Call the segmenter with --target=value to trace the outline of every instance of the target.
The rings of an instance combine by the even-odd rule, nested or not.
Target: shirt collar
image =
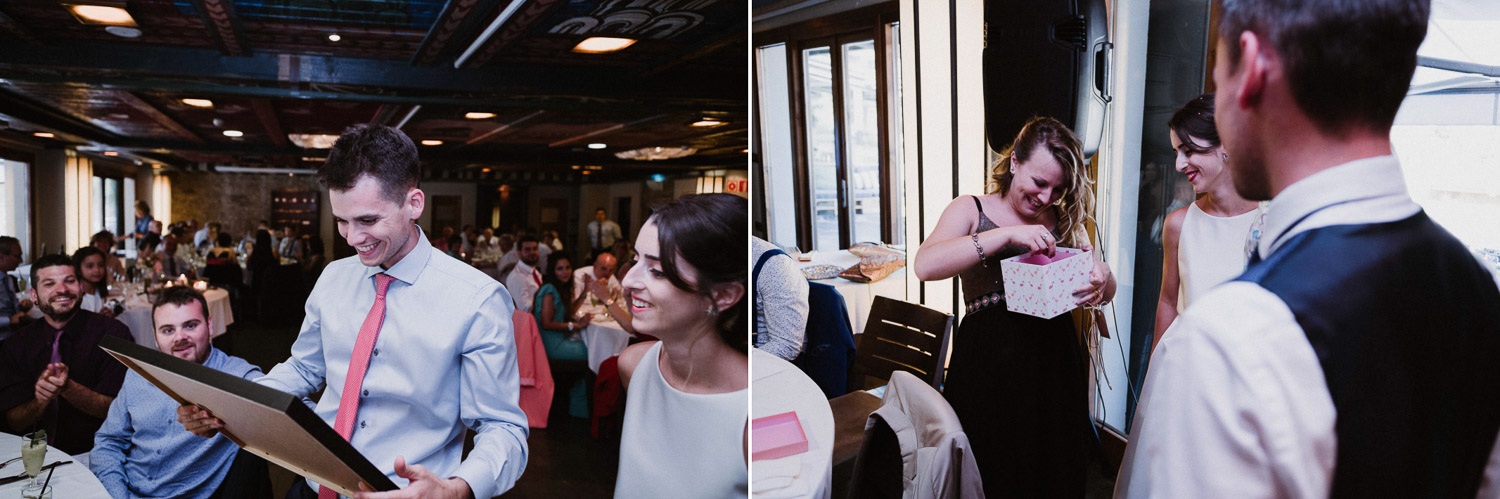
[[[1314,221],[1310,215],[1333,206],[1368,201],[1379,203],[1375,210],[1361,204],[1360,210],[1339,210],[1337,223],[1370,223],[1390,221],[1396,219],[1391,213],[1403,213],[1402,217],[1410,215],[1420,209],[1410,199],[1397,158],[1392,154],[1355,160],[1317,172],[1287,187],[1272,200],[1266,214],[1264,236],[1260,239],[1257,249],[1262,257],[1268,256],[1291,237],[1304,231],[1333,224],[1327,216]]]
[[[414,284],[432,257],[433,249],[422,229],[417,225],[417,244],[410,252],[389,269],[382,269],[379,265],[367,267],[364,277],[368,279],[378,273],[385,273],[409,285]]]
[[[205,360],[203,364],[206,367],[217,370],[221,370],[222,365],[227,360],[227,355],[217,348],[210,345],[210,351],[208,356]]]

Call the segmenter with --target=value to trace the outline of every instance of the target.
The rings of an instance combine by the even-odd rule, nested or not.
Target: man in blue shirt
[[[30,319],[26,314],[31,308],[31,302],[22,298],[17,294],[21,291],[14,278],[7,273],[16,269],[23,260],[23,254],[19,242],[16,238],[8,236],[0,236],[0,340],[3,340],[22,324]]]
[[[131,371],[126,374],[121,390],[110,407],[107,419],[95,435],[94,446],[90,454],[90,468],[113,498],[158,497],[195,498],[218,497],[262,497],[269,494],[269,480],[265,461],[240,449],[223,435],[202,439],[185,432],[174,418],[178,403],[135,372]],[[156,343],[162,352],[246,379],[259,378],[262,374],[260,369],[237,357],[229,356],[211,345],[211,322],[204,297],[190,287],[174,287],[165,289],[153,305],[153,323]]]
[[[486,273],[434,249],[416,223],[425,205],[416,148],[407,135],[387,126],[355,125],[337,141],[318,173],[320,183],[328,189],[331,210],[339,232],[358,254],[327,265],[309,297],[301,333],[291,349],[291,357],[256,382],[302,398],[324,390],[313,411],[403,490],[373,494],[366,497],[489,498],[509,490],[526,467],[528,423],[519,406],[519,374],[511,316],[514,309],[508,292]],[[213,434],[223,423],[200,409],[183,405],[177,414],[188,430],[201,435]],[[311,497],[313,483],[298,481],[287,496]],[[475,430],[474,447],[465,460],[462,455],[466,429]]]

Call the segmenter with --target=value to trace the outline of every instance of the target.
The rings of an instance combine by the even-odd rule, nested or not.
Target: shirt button
[[[362,393],[363,396],[369,396],[369,391],[367,390],[363,390]]]
[[[360,423],[360,427],[363,428],[364,428],[367,426],[367,422],[365,421],[361,421]]]
[[[373,350],[373,355],[378,356],[380,352],[378,348],[374,349]]]

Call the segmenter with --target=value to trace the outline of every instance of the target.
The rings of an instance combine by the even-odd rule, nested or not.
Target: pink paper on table
[[[807,452],[809,448],[805,433],[795,412],[787,412],[752,420],[752,461],[775,459]]]
[[[1050,258],[1043,254],[1024,254],[1001,261],[1007,309],[1014,312],[1050,319],[1077,307],[1077,298],[1072,293],[1087,284],[1093,263],[1088,253],[1078,249],[1057,247],[1055,256]]]

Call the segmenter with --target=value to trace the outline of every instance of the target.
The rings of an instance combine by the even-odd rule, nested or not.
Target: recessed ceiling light
[[[35,132],[33,135],[37,137],[44,138],[52,138],[55,136],[53,133],[45,132]]]
[[[332,34],[328,35],[328,40],[332,42],[337,42],[341,40],[341,36],[337,34]]]
[[[726,122],[716,119],[706,118],[704,119],[693,123],[689,126],[698,127],[712,127],[719,126],[727,124]]]
[[[102,153],[105,156],[109,156],[113,157],[114,156],[118,156],[119,153],[114,151],[106,151]]]
[[[465,114],[465,118],[469,119],[478,120],[493,118],[495,115],[494,113],[482,112],[469,112]]]
[[[120,26],[107,26],[105,29],[106,32],[123,38],[138,38],[142,33],[140,29],[134,27]]]
[[[427,146],[435,146],[442,145],[444,141],[438,140],[432,140],[422,140],[420,144]]]
[[[221,133],[228,137],[241,137],[244,135],[242,131],[234,130],[225,130]]]
[[[184,104],[195,107],[204,108],[209,108],[213,107],[213,102],[207,99],[191,98],[185,98],[180,100]]]
[[[124,8],[124,2],[119,2],[118,6],[96,5],[63,4],[82,24],[124,26],[135,27],[137,25],[133,18]]]
[[[607,145],[603,143],[591,143],[586,146],[590,149],[595,149],[595,150],[607,148]]]
[[[626,38],[600,37],[591,37],[584,40],[575,46],[572,51],[578,53],[589,53],[594,54],[614,52],[628,47],[634,44],[637,40]]]

